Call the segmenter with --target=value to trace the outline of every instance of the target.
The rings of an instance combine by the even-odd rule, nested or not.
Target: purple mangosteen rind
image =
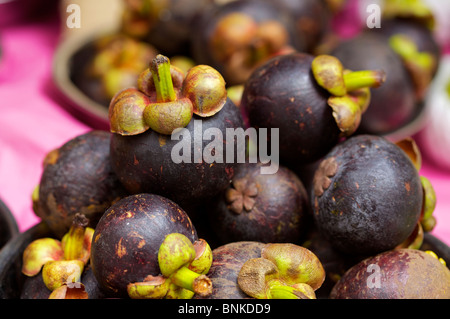
[[[331,291],[330,298],[335,299],[446,299],[450,298],[450,270],[444,265],[431,253],[413,249],[400,249],[398,250],[391,250],[366,259],[353,266],[344,274]]]
[[[345,69],[341,62],[337,58],[327,55],[316,56],[298,52],[275,57],[254,71],[245,84],[241,105],[245,114],[249,121],[249,125],[256,128],[274,128],[279,129],[280,161],[291,164],[308,164],[323,157],[339,140],[343,136],[348,136],[353,134],[359,125],[362,113],[366,110],[370,94],[362,94],[362,89],[380,86],[385,80],[384,71],[373,71],[363,70],[353,72]],[[269,132],[268,140],[272,139]]]
[[[237,140],[227,140],[226,132],[227,128],[233,129],[243,127],[243,122],[240,110],[228,98],[221,111],[211,117],[201,118],[194,115],[194,119],[186,127],[190,137],[181,136],[180,140],[172,139],[166,135],[159,134],[151,130],[134,136],[123,136],[114,133],[111,139],[111,164],[119,180],[130,193],[156,193],[171,199],[181,206],[194,204],[206,198],[211,198],[226,188],[233,176],[237,161],[226,162],[226,147],[224,146],[223,163],[207,163],[206,161],[196,162],[194,155],[198,152],[203,157],[203,151],[211,141],[201,139],[195,131],[200,127],[197,123],[201,123],[202,135],[208,128],[219,129],[222,133],[224,145],[234,142],[234,149],[237,150]],[[191,156],[187,162],[175,163],[172,158],[172,151],[177,144],[187,142],[191,152]]]
[[[197,62],[210,65],[217,69],[224,77],[228,85],[234,85],[244,83],[253,69],[277,53],[281,42],[286,46],[292,47],[303,52],[306,48],[305,36],[297,32],[294,21],[289,13],[280,5],[266,1],[245,0],[245,1],[230,2],[212,7],[201,16],[195,28],[195,38],[193,36],[192,55]],[[231,23],[226,22],[228,18]]]
[[[38,186],[33,195],[33,207],[36,214],[46,222],[57,237],[61,238],[69,229],[76,213],[83,213],[89,220],[90,226],[94,227],[106,209],[113,203],[128,194],[115,174],[110,163],[110,149],[111,133],[103,131],[90,131],[90,132],[77,136],[58,148],[48,153],[44,161],[42,175]]]
[[[179,206],[170,200],[161,196],[152,194],[136,194],[125,198],[109,208],[99,222],[94,234],[91,253],[91,263],[93,272],[105,294],[119,296],[126,296],[128,283],[141,282],[148,276],[157,276],[160,272],[158,261],[158,251],[167,234],[179,233],[184,235],[194,243],[197,239],[197,233],[188,216]]]
[[[237,169],[230,186],[225,191],[216,202],[213,209],[209,212],[208,217],[211,226],[222,243],[237,241],[280,242],[297,242],[305,229],[305,222],[309,207],[309,199],[303,184],[296,174],[287,168],[280,166],[277,173],[268,175],[260,173],[261,165],[248,163],[241,166]]]
[[[263,243],[252,241],[242,241],[240,242],[233,242],[218,247],[213,250],[213,260],[212,265],[208,273],[208,277],[211,279],[213,286],[212,294],[206,297],[197,296],[193,297],[196,299],[249,299],[251,298],[240,289],[237,283],[237,279],[239,272],[246,261],[251,258],[257,258],[261,256],[261,251],[266,245]]]
[[[312,76],[311,65],[314,59],[312,55],[301,53],[296,53],[287,55],[275,57],[253,72],[251,76],[245,84],[241,105],[251,126],[257,128],[279,128],[279,149],[281,162],[303,164],[312,162],[324,156],[339,140],[340,131],[337,126],[331,110],[327,103],[330,94],[318,85]],[[268,140],[271,140],[270,129],[268,135]]]
[[[377,253],[391,249],[404,242],[414,230],[419,220],[422,211],[423,191],[420,179],[417,170],[412,162],[404,152],[394,144],[381,137],[365,135],[359,135],[349,139],[335,147],[321,163],[314,178],[314,189],[311,195],[311,200],[314,211],[313,215],[318,228],[325,238],[330,241],[335,248],[346,253],[360,255]]]
[[[364,32],[351,39],[342,41],[329,53],[336,57],[348,68],[352,70],[371,69],[383,69],[386,73],[386,80],[384,84],[375,90],[371,90],[371,96],[369,106],[362,116],[360,125],[358,129],[359,133],[382,135],[387,134],[400,128],[407,124],[413,117],[420,107],[416,99],[414,85],[412,80],[399,55],[390,47],[388,42],[385,37],[377,32]]]
[[[325,1],[310,0],[302,1],[283,0],[281,1],[276,1],[277,5],[283,9],[288,10],[293,17],[296,29],[298,34],[302,34],[305,38],[305,52],[314,52],[314,50],[324,39],[331,29],[332,11]]]

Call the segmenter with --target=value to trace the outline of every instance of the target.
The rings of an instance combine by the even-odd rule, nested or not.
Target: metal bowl
[[[52,72],[53,74],[53,81],[64,102],[62,106],[66,107],[73,115],[93,128],[109,130],[108,111],[108,105],[94,98],[92,93],[99,84],[92,81],[81,81],[83,71],[90,58],[94,53],[93,43],[102,36],[108,34],[108,31],[102,30],[87,37],[75,37],[67,39],[59,45],[54,56]]]
[[[0,251],[6,243],[17,234],[19,233],[18,226],[14,217],[10,210],[2,200],[0,200]]]

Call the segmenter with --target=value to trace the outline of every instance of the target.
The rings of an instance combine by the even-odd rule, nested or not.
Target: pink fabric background
[[[64,103],[58,99],[51,79],[52,58],[59,41],[59,21],[53,18],[45,21],[26,22],[4,26],[0,31],[0,41],[3,51],[0,61],[0,197],[11,210],[17,220],[20,231],[24,231],[40,221],[32,211],[31,195],[34,188],[39,182],[42,171],[42,162],[45,155],[51,150],[60,146],[70,139],[91,129],[90,127],[72,116],[66,109]],[[434,185],[437,195],[437,206],[435,212],[437,225],[432,234],[450,245],[450,173],[442,170],[425,158],[420,174],[429,178]],[[450,150],[442,150],[449,153]]]

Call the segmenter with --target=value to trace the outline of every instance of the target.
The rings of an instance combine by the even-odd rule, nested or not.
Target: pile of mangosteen
[[[386,134],[404,125],[416,114],[438,66],[440,51],[432,36],[433,16],[421,1],[386,1],[381,30],[365,30],[350,40],[333,42],[332,17],[346,1],[306,0],[164,1],[125,1],[122,35],[155,47],[155,53],[136,74],[133,85],[118,89],[109,101],[110,131],[93,131],[75,137],[45,157],[43,174],[33,195],[33,208],[55,236],[33,240],[23,253],[23,273],[26,277],[21,298],[125,298],[150,299],[231,298],[288,299],[343,298],[450,298],[450,272],[444,260],[431,251],[421,250],[424,234],[431,231],[436,223],[432,213],[437,199],[429,179],[420,175],[421,153],[411,137],[393,141]],[[124,54],[120,63],[136,63],[130,55]],[[267,172],[268,161],[276,161],[276,171]],[[113,76],[126,77],[116,70]],[[119,48],[127,53],[128,45]]]

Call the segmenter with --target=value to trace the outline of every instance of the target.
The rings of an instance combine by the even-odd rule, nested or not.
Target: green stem
[[[185,266],[184,266],[177,270],[171,277],[172,283],[180,287],[184,288],[202,296],[206,296],[212,293],[212,285],[211,281],[207,276],[199,274],[191,270]]]
[[[64,252],[64,260],[76,260],[82,258],[84,245],[85,229],[88,223],[88,221],[84,215],[76,214],[71,227],[66,235],[65,241]]]
[[[157,102],[168,102],[176,100],[176,94],[174,90],[170,68],[170,62],[168,58],[164,56],[159,54],[152,62],[150,67],[152,72],[152,75],[157,95]]]
[[[362,88],[371,87],[375,88],[378,87],[385,82],[386,78],[385,72],[380,70],[365,70],[361,71],[358,71],[346,73],[344,75],[344,80],[347,91],[348,92],[354,91]]]

